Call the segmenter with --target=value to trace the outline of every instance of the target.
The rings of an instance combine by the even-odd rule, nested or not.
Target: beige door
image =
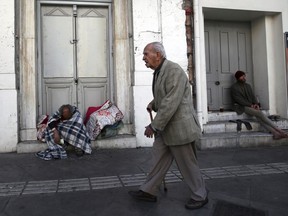
[[[41,5],[40,26],[40,45],[39,49],[41,53],[39,61],[39,114],[51,114],[63,104],[71,104],[77,106],[84,116],[88,107],[101,105],[105,100],[112,98],[112,70],[111,66],[112,58],[110,23],[110,5],[77,5],[73,4],[69,5],[49,5]]]
[[[250,23],[242,22],[229,22],[205,21],[205,44],[206,64],[207,86],[208,107],[211,110],[219,111],[221,107],[225,110],[230,110],[232,106],[230,90],[230,87],[235,81],[234,75],[237,70],[241,70],[246,72],[248,77],[249,83],[252,83],[252,65],[251,42],[251,32]]]

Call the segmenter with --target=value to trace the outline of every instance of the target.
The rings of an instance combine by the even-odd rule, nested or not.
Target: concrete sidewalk
[[[71,152],[68,159],[64,160],[44,161],[37,158],[32,154],[0,154],[0,216],[44,216],[49,215],[58,216],[88,216],[93,215],[106,216],[122,215],[128,216],[157,215],[174,216],[183,215],[220,216],[247,215],[260,216],[264,215],[275,216],[288,216],[288,146],[280,147],[242,148],[198,151],[199,164],[209,192],[209,204],[198,210],[186,210],[184,205],[189,196],[189,191],[174,163],[166,177],[168,191],[160,189],[157,203],[146,203],[133,200],[128,194],[129,190],[136,189],[143,182],[151,164],[151,148],[94,150],[93,154],[78,158]]]

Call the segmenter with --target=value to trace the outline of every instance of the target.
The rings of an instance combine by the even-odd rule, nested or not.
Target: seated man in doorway
[[[255,96],[250,85],[246,83],[246,77],[245,72],[239,70],[235,73],[235,77],[237,81],[237,82],[232,85],[231,88],[231,92],[232,100],[234,104],[234,110],[238,113],[236,114],[241,115],[243,113],[245,113],[251,116],[255,116],[256,118],[263,127],[273,134],[273,139],[278,139],[287,138],[288,136],[285,132],[277,127],[273,122],[268,119],[260,109],[259,104],[256,97]]]
[[[45,141],[48,145],[48,149],[36,153],[36,156],[40,158],[45,160],[58,159],[63,159],[67,158],[66,150],[68,145],[72,145],[75,149],[76,155],[81,156],[85,153],[90,154],[92,150],[91,147],[91,142],[87,132],[81,115],[77,107],[67,104],[61,106],[58,111],[55,112],[48,122],[44,133],[45,135]]]

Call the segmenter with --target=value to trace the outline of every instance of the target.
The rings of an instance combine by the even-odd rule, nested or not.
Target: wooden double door
[[[97,5],[81,5],[73,4],[61,5],[45,4],[40,7],[39,38],[39,76],[38,80],[39,84],[39,114],[50,114],[56,111],[62,104],[69,104],[77,106],[84,116],[88,107],[101,105],[107,99],[112,97],[112,65],[111,24],[111,5],[107,4]]]

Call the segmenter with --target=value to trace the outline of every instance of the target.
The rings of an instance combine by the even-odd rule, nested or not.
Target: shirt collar
[[[163,58],[162,61],[159,66],[155,69],[154,73],[159,73],[159,72],[161,69],[163,64],[166,59],[167,58]]]

